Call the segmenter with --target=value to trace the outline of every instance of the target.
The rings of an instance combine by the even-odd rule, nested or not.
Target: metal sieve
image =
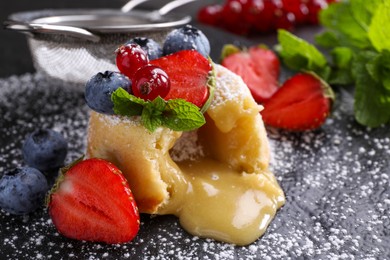
[[[134,37],[148,37],[162,43],[166,36],[173,28],[181,26],[190,22],[192,17],[186,15],[170,13],[174,8],[195,0],[175,0],[154,11],[132,10],[137,5],[148,0],[132,0],[120,9],[79,9],[41,10],[15,13],[9,16],[8,20],[4,22],[5,28],[26,33],[29,47],[32,55],[34,65],[37,71],[41,71],[52,77],[71,82],[84,83],[93,75],[100,71],[111,70],[117,70],[115,63],[115,51],[117,47]]]

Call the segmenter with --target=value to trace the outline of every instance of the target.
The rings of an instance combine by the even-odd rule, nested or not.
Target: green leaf
[[[353,15],[351,6],[351,2],[340,2],[331,4],[328,8],[321,11],[319,16],[321,24],[328,30],[332,32],[334,37],[336,37],[339,45],[353,48],[364,49],[369,48],[372,46],[370,41],[369,41],[366,29],[361,26]]]
[[[221,55],[220,59],[223,60],[227,57],[236,53],[238,53],[242,51],[240,48],[233,44],[225,44],[222,49],[221,54]]]
[[[378,7],[375,12],[370,25],[368,33],[368,36],[376,50],[379,51],[386,50],[390,50],[390,1],[383,1]]]
[[[141,121],[144,127],[148,129],[150,132],[154,132],[159,126],[165,126],[176,131],[189,131],[200,127],[205,123],[205,119],[202,113],[196,105],[181,99],[175,99],[166,101],[160,97],[155,98],[153,101],[146,101],[130,94],[123,89],[119,88],[112,95],[112,99],[114,103],[114,111],[117,115],[128,116],[141,116]]]
[[[111,99],[113,101],[115,114],[119,115],[128,116],[130,117],[133,116],[141,115],[142,113],[143,107],[146,102],[143,100],[135,97],[122,88],[119,88],[112,94]]]
[[[173,130],[178,131],[190,131],[198,128],[205,124],[205,119],[203,115],[199,110],[197,106],[184,100],[180,99],[175,99],[173,100],[169,100],[167,106],[166,110],[164,113],[163,125],[164,125]]]
[[[381,82],[371,76],[376,74],[376,72],[369,72],[367,64],[378,58],[378,53],[371,51],[366,51],[358,54],[355,59],[352,70],[354,78],[356,79],[355,96],[355,100],[354,107],[356,120],[362,124],[371,127],[377,127],[390,121],[390,89],[386,88]]]
[[[312,71],[316,73],[320,76],[326,79],[329,70],[325,56],[313,45],[302,39],[282,29],[278,31],[278,39],[280,44],[279,53],[283,60],[286,66],[291,69],[299,71],[299,70]]]
[[[340,45],[339,40],[335,32],[330,31],[326,31],[322,33],[315,36],[315,42],[319,45],[323,47],[330,48],[335,47]]]
[[[369,0],[371,1],[363,0],[352,0],[354,1],[350,1],[351,12],[356,22],[367,32],[370,25],[372,17],[379,4],[380,4],[382,0]]]
[[[331,52],[332,62],[332,70],[331,75],[328,80],[330,84],[344,85],[348,85],[353,84],[354,80],[352,76],[351,69],[351,65],[353,58],[353,52],[350,48],[344,47],[335,47]]]

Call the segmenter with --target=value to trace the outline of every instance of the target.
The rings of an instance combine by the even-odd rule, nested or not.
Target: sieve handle
[[[196,1],[197,0],[174,0],[163,6],[159,9],[157,11],[160,16],[163,16],[175,9],[179,7],[188,3]]]
[[[196,1],[197,0],[173,0],[156,11],[154,12],[156,12],[161,16],[165,15],[171,11],[181,6],[191,2]],[[145,2],[150,1],[148,0],[131,0],[121,8],[122,13],[123,12],[126,13],[130,11],[137,6]]]
[[[24,32],[35,33],[39,33],[60,34],[72,36],[94,42],[100,42],[100,37],[94,34],[87,30],[81,28],[69,26],[57,25],[30,23],[19,22],[19,21],[8,20],[4,22],[4,28]]]
[[[130,11],[136,7],[137,6],[145,2],[150,1],[148,0],[131,0],[121,8],[121,11],[124,13],[126,13]]]

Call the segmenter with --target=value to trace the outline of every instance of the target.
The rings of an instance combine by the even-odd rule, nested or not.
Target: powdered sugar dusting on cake
[[[172,159],[176,162],[179,162],[189,160],[195,160],[203,156],[204,156],[204,152],[203,148],[199,142],[198,141],[198,136],[197,131],[192,131],[188,132],[183,132],[182,136],[177,140],[174,146],[170,151],[170,155]]]
[[[215,71],[216,75],[216,85],[215,89],[214,98],[211,104],[211,108],[218,106],[225,102],[229,100],[233,100],[239,97],[251,96],[249,89],[243,81],[241,77],[235,74],[226,68],[218,64],[214,64]]]

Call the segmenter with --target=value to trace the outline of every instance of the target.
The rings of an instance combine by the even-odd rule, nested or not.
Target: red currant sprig
[[[170,89],[170,80],[167,74],[160,67],[149,64],[149,60],[144,50],[137,44],[126,44],[117,49],[116,63],[118,68],[122,73],[130,78],[132,82],[131,90],[133,95],[139,98],[152,101],[159,96],[163,98],[167,95]]]

